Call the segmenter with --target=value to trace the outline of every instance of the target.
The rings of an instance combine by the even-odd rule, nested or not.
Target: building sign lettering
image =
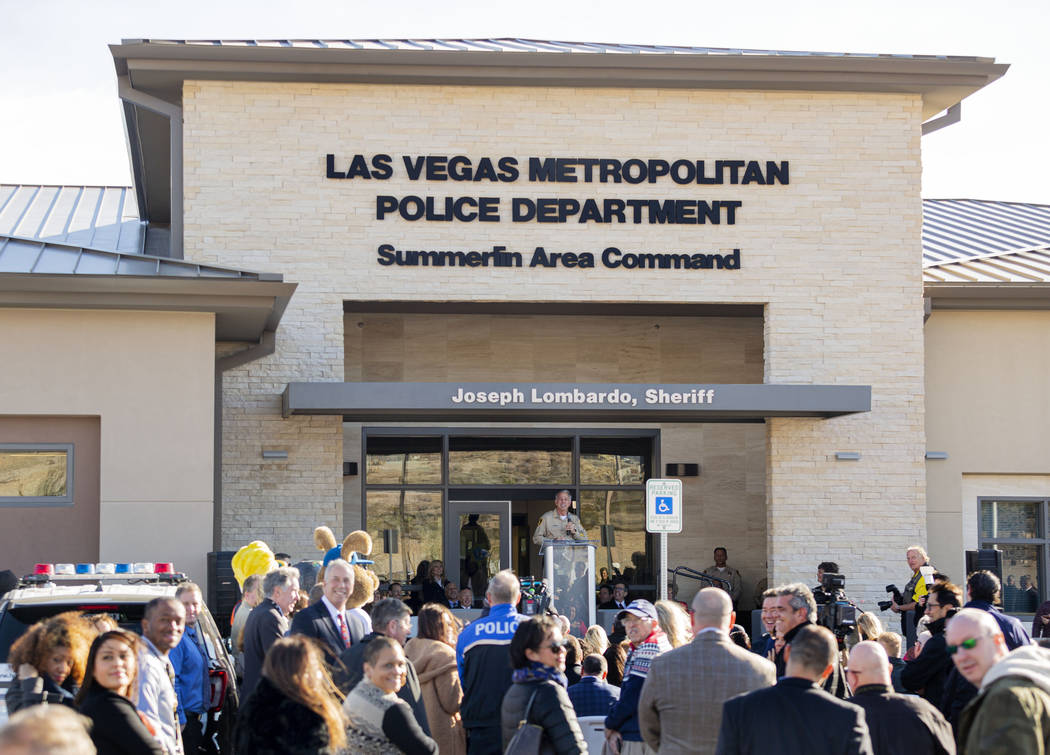
[[[511,406],[529,407],[556,404],[566,404],[600,406],[620,405],[638,407],[640,397],[645,405],[655,406],[670,405],[703,404],[712,405],[715,399],[715,389],[698,387],[681,391],[670,391],[657,387],[643,387],[639,393],[616,387],[609,390],[589,390],[575,386],[564,390],[545,390],[534,387],[521,387],[515,386],[500,391],[486,391],[470,390],[462,386],[455,386],[450,397],[452,403],[458,405],[490,405],[504,407]]]
[[[637,185],[662,183],[680,186],[764,186],[789,184],[789,161],[749,159],[645,159],[530,157],[523,159],[511,156],[473,158],[463,155],[421,155],[357,154],[344,159],[330,153],[325,156],[326,179],[385,181],[400,173],[410,181],[504,184],[508,183]],[[485,196],[475,192],[462,195],[376,194],[375,219],[380,221],[396,218],[411,222],[488,223],[594,224],[648,226],[657,225],[735,225],[744,208],[741,200],[701,198],[580,197],[511,197]],[[530,252],[514,251],[500,244],[484,250],[438,249],[403,249],[385,242],[377,247],[377,263],[383,266],[427,267],[594,268],[598,265],[611,269],[737,270],[741,267],[740,250],[671,250],[654,252],[626,250],[611,245],[602,249],[550,252],[539,246]]]

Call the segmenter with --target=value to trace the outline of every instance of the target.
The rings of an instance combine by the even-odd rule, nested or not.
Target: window
[[[71,505],[73,501],[73,444],[42,443],[12,444],[0,444],[0,506],[24,506]]]
[[[1047,570],[1048,546],[1047,527],[1050,499],[982,498],[980,502],[980,536],[982,548],[996,547],[1003,552],[1003,575],[1002,598],[1004,611],[1014,613],[1033,613],[1048,596],[1045,581]]]
[[[645,481],[651,474],[657,431],[530,429],[502,433],[466,428],[428,428],[416,434],[406,429],[365,428],[365,474],[362,481],[365,528],[373,536],[375,569],[382,579],[410,579],[423,560],[458,557],[444,552],[443,531],[452,525],[458,533],[463,523],[449,519],[448,501],[510,500],[512,517],[528,521],[520,556],[510,558],[527,572],[538,500],[549,505],[557,489],[566,488],[578,503],[578,512],[591,538],[600,541],[602,525],[611,525],[616,541],[600,547],[596,554],[596,568],[618,569],[637,586],[655,582],[653,540],[645,531]],[[392,556],[382,552],[382,530],[397,531],[400,545]],[[490,574],[498,569],[498,549],[490,549]]]

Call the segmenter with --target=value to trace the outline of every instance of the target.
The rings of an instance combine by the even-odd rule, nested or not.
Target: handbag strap
[[[523,718],[519,724],[519,727],[523,725],[528,723],[529,717],[534,700],[539,690],[539,685],[537,685],[530,697],[529,701],[526,706]]]

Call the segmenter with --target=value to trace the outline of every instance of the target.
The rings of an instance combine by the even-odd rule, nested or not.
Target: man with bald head
[[[1010,651],[999,623],[988,611],[965,607],[950,620],[946,631],[947,649],[959,674],[981,691],[960,714],[957,740],[964,755],[983,753],[1050,753],[1050,650],[1029,644]]]
[[[891,667],[887,653],[881,645],[872,641],[864,641],[857,644],[850,653],[846,676],[854,694],[850,701],[864,709],[875,755],[894,755],[901,752],[910,755],[953,755],[956,750],[951,727],[938,710],[926,700],[913,695],[894,694],[891,683]]]
[[[516,606],[520,597],[520,587],[518,577],[509,569],[498,572],[490,581],[485,596],[490,608],[489,613],[464,627],[458,637],[456,650],[458,670],[463,692],[460,712],[467,737],[467,751],[469,755],[499,755],[502,751],[502,735],[500,727],[500,710],[503,697],[512,684],[512,670],[510,660],[510,643],[518,626],[526,617],[516,612]]]
[[[730,595],[718,588],[710,587],[699,591],[692,601],[694,641],[654,658],[639,703],[639,723],[644,740],[652,749],[661,753],[712,753],[717,743],[723,703],[733,696],[773,685],[776,680],[774,663],[738,646],[729,639],[728,633],[735,621]]]

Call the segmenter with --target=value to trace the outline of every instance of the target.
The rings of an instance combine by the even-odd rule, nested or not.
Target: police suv
[[[37,564],[34,574],[22,578],[16,588],[0,597],[0,725],[8,718],[4,695],[15,677],[15,670],[6,661],[12,644],[34,623],[65,611],[80,611],[86,614],[108,614],[123,628],[141,634],[145,604],[158,596],[174,597],[178,585],[187,580],[184,574],[176,573],[170,563],[146,563],[124,564],[100,563],[96,564]],[[203,639],[208,653],[211,694],[205,737],[210,750],[215,753],[232,753],[232,731],[238,705],[238,699],[233,664],[222,638],[207,607],[202,605],[198,618],[198,632]]]

